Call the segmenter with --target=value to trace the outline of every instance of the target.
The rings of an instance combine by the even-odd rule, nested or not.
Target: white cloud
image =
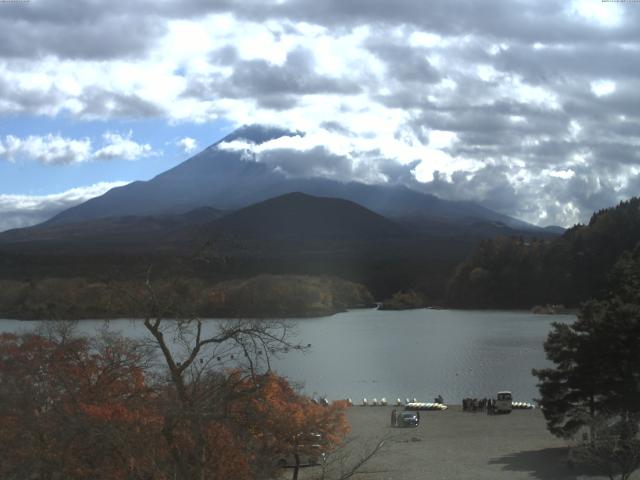
[[[59,135],[49,134],[42,136],[32,135],[22,138],[12,135],[6,135],[4,139],[0,139],[0,157],[10,162],[14,162],[19,159],[23,159],[49,165],[66,165],[87,162],[97,159],[102,160],[118,159],[133,160],[158,154],[149,144],[140,144],[131,139],[132,135],[131,131],[125,136],[117,133],[107,132],[103,135],[104,146],[97,151],[93,151],[90,138],[75,139],[63,137]]]
[[[45,164],[66,164],[81,163],[91,159],[91,141],[86,138],[77,140],[63,137],[58,135],[49,134],[45,136],[29,136],[23,139],[17,137],[12,135],[7,135],[4,140],[0,140],[0,156],[12,162],[21,157],[36,161]]]
[[[87,186],[74,188],[60,193],[45,195],[18,195],[0,194],[0,231],[16,228],[21,228],[40,223],[67,209],[103,194],[113,188],[125,185],[129,182],[116,181],[118,182],[101,182]]]
[[[574,0],[570,5],[570,11],[574,12],[582,18],[597,25],[611,28],[619,26],[622,20],[623,14],[621,6],[616,4],[618,2],[609,2],[601,0]]]
[[[198,147],[197,141],[195,139],[188,137],[186,137],[181,139],[176,142],[177,146],[181,148],[182,149],[184,153],[191,153],[195,151]]]
[[[112,132],[106,132],[103,136],[106,145],[94,153],[95,158],[100,159],[115,159],[134,160],[156,154],[150,144],[139,144],[131,139],[132,133],[131,131],[125,136]]]
[[[597,97],[601,97],[609,95],[615,92],[616,88],[616,83],[610,80],[598,80],[590,82],[590,86],[591,92]]]
[[[171,122],[225,120],[233,124],[264,123],[310,133],[304,140],[288,139],[261,147],[264,153],[293,149],[311,158],[319,146],[358,165],[362,152],[377,151],[382,158],[404,165],[421,160],[414,173],[425,182],[437,173],[449,179],[458,171],[470,176],[484,165],[509,167],[521,161],[522,174],[504,176],[519,194],[521,176],[541,186],[560,180],[578,184],[579,170],[570,180],[568,160],[580,155],[598,176],[612,177],[621,165],[638,163],[636,125],[640,120],[637,98],[640,73],[635,61],[640,44],[637,34],[638,9],[600,0],[572,0],[566,3],[523,0],[516,9],[506,0],[460,9],[456,2],[434,1],[426,9],[420,1],[378,2],[348,2],[332,0],[202,2],[197,0],[151,2],[143,10],[134,2],[120,2],[115,16],[99,2],[81,2],[71,8],[59,0],[51,10],[42,1],[0,20],[0,81],[0,115],[69,115],[73,120],[159,117]],[[0,144],[0,156],[12,160],[22,155],[48,164],[115,158],[134,159],[154,154],[150,145],[135,142],[130,135],[111,133],[95,153],[69,140],[5,138]],[[580,196],[576,186],[571,203],[587,217],[597,202],[587,195]],[[369,47],[386,43],[407,48],[406,54],[379,55]],[[521,195],[502,205],[503,212],[514,214],[529,200]],[[286,65],[291,52],[311,52],[292,65]],[[194,149],[186,137],[177,143],[187,154]],[[341,126],[328,136],[321,125],[328,122]],[[232,81],[244,67],[246,87]],[[124,20],[131,35],[118,36]],[[600,203],[614,197],[597,197]],[[553,209],[552,202],[539,207]]]

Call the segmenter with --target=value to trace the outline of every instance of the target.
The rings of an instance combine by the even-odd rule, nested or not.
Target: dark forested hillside
[[[491,240],[483,240],[466,261],[459,266],[449,285],[449,301],[455,306],[490,308],[529,308],[537,304],[563,304],[576,307],[580,302],[599,294],[606,285],[607,273],[622,253],[632,249],[640,242],[640,198],[633,198],[613,208],[602,210],[593,215],[588,225],[578,225],[568,230],[560,237],[550,240],[532,240],[519,237],[501,237]]]
[[[333,238],[354,238],[366,239],[396,236],[407,233],[403,228],[388,219],[353,202],[337,198],[316,197],[298,192],[294,192],[264,201],[228,215],[215,224],[215,228],[225,232],[256,238],[292,238],[299,241],[301,237],[320,239]]]

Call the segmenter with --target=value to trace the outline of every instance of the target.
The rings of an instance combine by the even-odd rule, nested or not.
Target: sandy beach
[[[416,428],[393,428],[389,425],[392,407],[369,407],[353,406],[348,414],[355,440],[350,446],[355,458],[365,444],[374,444],[377,439],[386,438],[384,448],[353,478],[372,480],[501,480],[535,479],[540,480],[575,480],[605,478],[590,476],[567,463],[567,443],[551,435],[546,429],[544,418],[540,410],[514,410],[511,414],[499,415],[463,412],[460,406],[453,406],[442,412],[421,411],[421,424]]]

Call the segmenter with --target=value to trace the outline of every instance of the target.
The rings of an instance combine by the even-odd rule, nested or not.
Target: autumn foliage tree
[[[63,342],[41,336],[3,334],[0,338],[0,438],[0,479],[143,479],[192,478],[194,470],[203,478],[253,479],[269,475],[277,468],[276,458],[299,451],[298,437],[312,433],[320,435],[322,450],[329,452],[338,445],[348,430],[344,404],[336,403],[327,407],[318,405],[294,391],[286,380],[270,372],[247,376],[241,368],[219,372],[202,372],[200,377],[184,383],[189,395],[189,404],[183,404],[177,399],[175,390],[145,371],[143,357],[137,353],[138,345],[118,337],[110,337],[108,341],[91,342],[83,338],[67,339]]]
[[[300,438],[314,437],[314,446],[326,454],[337,448],[348,431],[345,405],[339,402],[328,406],[314,404],[271,370],[271,359],[290,350],[304,348],[290,341],[290,324],[272,320],[235,320],[203,321],[191,310],[197,303],[199,292],[187,283],[179,283],[159,294],[149,281],[141,288],[121,293],[120,297],[134,304],[148,337],[135,341],[104,331],[92,339],[76,336],[64,329],[37,334],[0,335],[0,478],[43,480],[125,479],[130,480],[193,480],[274,478],[280,457],[302,453],[311,446]]]
[[[266,469],[273,468],[273,460],[293,459],[292,466],[298,470],[301,462],[300,457],[304,456],[308,458],[318,457],[321,453],[329,454],[338,447],[349,430],[345,415],[347,404],[342,400],[326,406],[320,405],[295,392],[286,380],[270,372],[258,379],[256,395],[251,395],[249,411],[253,413],[245,427],[257,451],[268,452],[267,458],[271,463]],[[242,388],[253,390],[255,386],[245,382]],[[298,478],[296,470],[293,478]]]
[[[59,340],[36,335],[18,335],[2,334],[0,341],[0,479],[138,479],[147,478],[157,467],[156,462],[162,455],[163,445],[155,440],[160,418],[152,407],[155,393],[146,385],[141,356],[132,343],[120,338],[103,338],[94,342],[80,338]]]

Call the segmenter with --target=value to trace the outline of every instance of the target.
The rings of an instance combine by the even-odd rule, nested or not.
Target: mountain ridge
[[[433,195],[417,191],[400,184],[384,185],[371,185],[359,182],[342,182],[319,177],[289,177],[266,164],[256,161],[243,159],[242,152],[221,149],[220,144],[240,139],[257,144],[286,135],[304,135],[300,132],[292,132],[273,127],[255,126],[246,126],[238,129],[185,161],[147,181],[138,181],[113,189],[101,196],[94,198],[60,213],[43,224],[48,225],[73,222],[110,216],[180,214],[201,207],[211,207],[223,210],[236,210],[286,193],[301,192],[316,196],[342,198],[359,204],[377,213],[388,217],[411,216],[426,216],[434,219],[443,218],[462,224],[469,224],[479,220],[496,221],[518,230],[544,233],[543,229],[491,210],[472,202],[443,200]]]

